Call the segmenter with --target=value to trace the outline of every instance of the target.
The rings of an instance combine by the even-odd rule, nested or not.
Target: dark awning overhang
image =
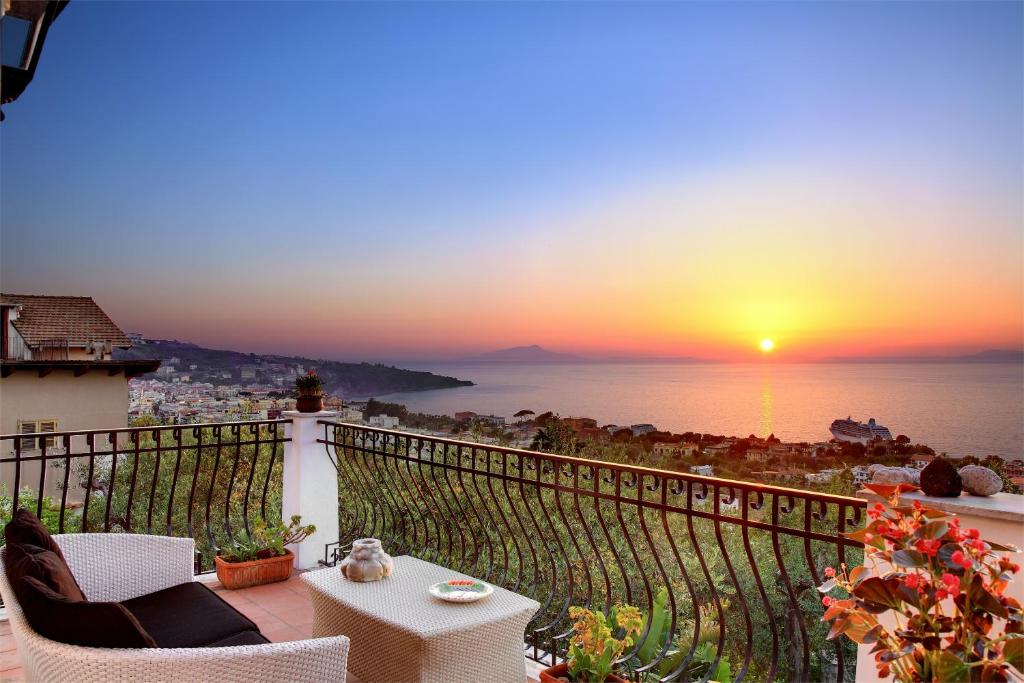
[[[0,377],[6,378],[16,372],[31,372],[43,377],[55,371],[62,370],[73,370],[75,378],[91,372],[102,372],[112,376],[123,374],[128,378],[136,377],[156,370],[160,364],[160,360],[117,360],[107,361],[85,360],[2,360],[0,364]]]

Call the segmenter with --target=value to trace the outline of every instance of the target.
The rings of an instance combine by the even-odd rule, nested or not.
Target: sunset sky
[[[761,339],[774,339],[777,360],[859,355],[950,354],[1024,345],[1024,5],[1015,2],[929,3],[260,3],[71,2],[52,29],[35,79],[1,124],[0,287],[5,292],[92,295],[124,329],[221,348],[362,360],[450,358],[524,343],[591,356],[693,356],[737,360],[759,357]]]

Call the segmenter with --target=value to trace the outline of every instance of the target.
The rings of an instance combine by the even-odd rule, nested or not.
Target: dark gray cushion
[[[18,597],[25,615],[33,629],[42,636],[58,642],[87,647],[120,648],[144,648],[157,646],[154,641],[131,613],[118,602],[94,602],[70,599],[57,593],[40,581],[32,577],[24,577],[24,591]]]
[[[68,568],[62,551],[44,524],[33,514],[24,508],[19,508],[13,515],[11,520],[6,524],[3,531],[5,542],[8,547],[20,545],[31,545],[52,552],[67,569],[67,573],[78,594],[82,592],[75,579]],[[53,588],[53,589],[72,598],[72,594]],[[83,595],[81,599],[86,599]]]
[[[190,582],[125,601],[121,603],[141,624],[160,648],[184,648],[209,646],[237,636],[247,631],[259,632],[257,625],[201,583]]]

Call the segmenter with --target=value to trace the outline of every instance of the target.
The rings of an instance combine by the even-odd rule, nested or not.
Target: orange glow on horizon
[[[156,307],[130,299],[123,288],[89,292],[122,326],[155,337],[187,339],[209,347],[353,359],[463,358],[485,351],[532,344],[585,357],[694,357],[708,360],[798,362],[850,356],[952,355],[1024,347],[1023,231],[1014,208],[921,187],[894,193],[886,179],[773,168],[738,171],[638,190],[616,200],[603,198],[564,214],[508,217],[508,223],[431,252],[426,261],[419,252],[347,262],[342,281],[334,262],[291,261],[288,254],[274,253],[272,278],[256,266],[223,288],[218,273],[166,283],[177,295]],[[298,297],[279,286],[280,278],[299,270],[315,297]],[[967,227],[982,220],[1003,230],[1006,240],[977,240]]]

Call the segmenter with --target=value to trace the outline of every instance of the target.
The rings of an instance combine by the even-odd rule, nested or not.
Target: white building
[[[807,473],[804,475],[806,482],[820,484],[827,483],[832,480],[839,470],[832,469],[826,469],[818,472]]]
[[[363,410],[350,406],[344,406],[339,412],[339,418],[341,422],[359,424],[363,422]]]
[[[853,467],[851,470],[853,477],[854,485],[860,486],[871,481],[872,474],[868,466],[859,465]]]
[[[367,424],[372,427],[377,427],[387,429],[397,429],[399,425],[399,420],[397,417],[386,415],[378,415],[369,417]]]

